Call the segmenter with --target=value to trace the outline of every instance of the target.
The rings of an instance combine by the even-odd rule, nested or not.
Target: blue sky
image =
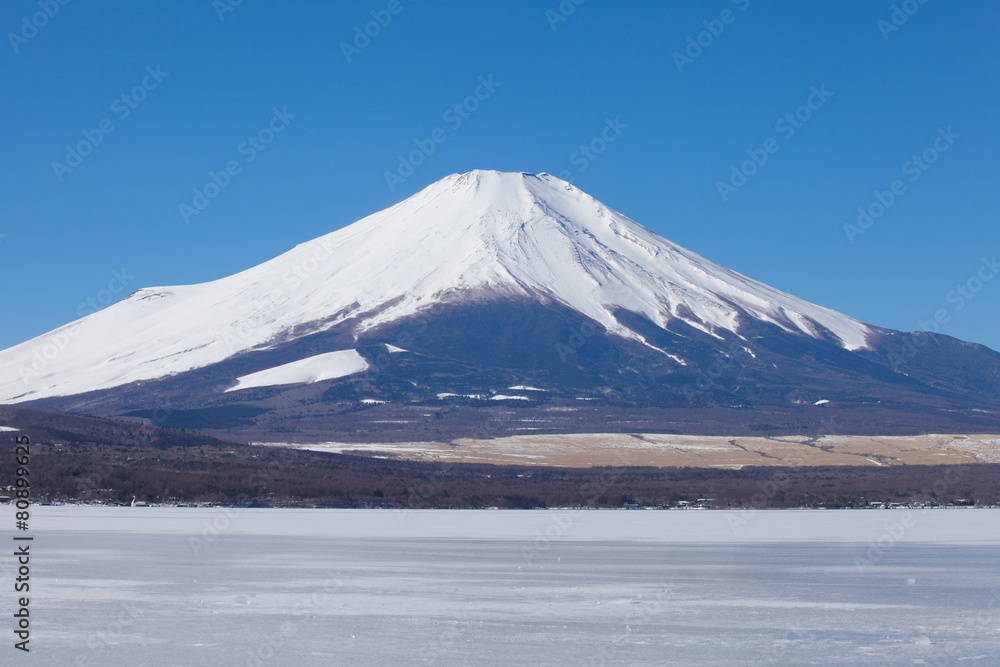
[[[825,3],[728,0],[667,2],[388,0],[329,2],[242,0],[106,3],[12,0],[0,8],[0,71],[5,93],[0,160],[0,305],[0,347],[32,338],[141,287],[202,282],[237,272],[394,203],[447,174],[480,168],[565,174],[584,190],[662,235],[744,274],[875,325],[914,331],[938,316],[940,332],[1000,349],[1000,278],[991,260],[1000,252],[998,29],[1000,7],[987,0]],[[386,179],[406,155],[433,144],[434,150],[404,179]],[[199,202],[212,172],[223,185]],[[858,226],[859,206],[873,214]]]

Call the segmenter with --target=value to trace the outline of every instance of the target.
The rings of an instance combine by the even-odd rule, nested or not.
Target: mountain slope
[[[839,415],[857,430],[994,429],[1000,417],[993,407],[1000,396],[1000,353],[943,336],[891,332],[788,295],[709,261],[662,238],[551,175],[478,171],[447,177],[402,202],[239,274],[205,284],[140,290],[122,302],[0,354],[0,400],[92,414],[162,417],[179,426],[219,430],[235,437],[321,437],[334,431],[346,438],[368,438],[408,423],[400,438],[420,429],[439,438],[467,432],[486,415],[524,413],[502,429],[593,430],[606,421],[671,430],[679,419],[670,410],[710,408],[714,425],[731,420],[735,428],[780,432],[803,423],[789,409]],[[528,385],[544,391],[510,389]]]

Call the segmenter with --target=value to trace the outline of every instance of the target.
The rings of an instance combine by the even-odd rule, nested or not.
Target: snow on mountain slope
[[[676,317],[709,334],[738,330],[739,311],[787,330],[821,338],[827,330],[849,351],[865,347],[870,328],[840,313],[803,301],[716,264],[653,233],[553,175],[476,171],[444,178],[406,200],[337,231],[301,245],[268,262],[226,278],[197,285],[141,289],[123,302],[0,353],[0,402],[11,403],[108,388],[203,367],[244,351],[327,329],[355,317],[358,332],[410,315],[437,302],[458,300],[485,293],[551,299],[596,320],[614,334],[643,341],[642,337],[618,321],[611,311],[623,307],[663,326]]]
[[[317,355],[238,378],[237,385],[226,390],[228,392],[257,387],[263,387],[290,384],[308,384],[346,376],[369,369],[369,363],[354,349],[339,351]]]

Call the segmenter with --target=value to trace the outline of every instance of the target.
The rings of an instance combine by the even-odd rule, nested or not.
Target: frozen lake
[[[718,511],[395,511],[36,507],[32,519],[31,654],[18,664],[74,666],[329,665],[1000,665],[1000,510]],[[12,609],[12,558],[2,558],[4,610]],[[5,527],[14,525],[13,508],[0,509]]]

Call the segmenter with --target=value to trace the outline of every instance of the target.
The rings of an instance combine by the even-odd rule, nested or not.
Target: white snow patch
[[[532,400],[528,397],[515,395],[508,395],[498,394],[491,397],[490,400]]]
[[[251,388],[301,383],[305,384],[343,377],[366,370],[370,364],[355,350],[351,349],[322,354],[254,373],[237,379],[237,385],[226,390],[228,392]]]
[[[522,391],[534,391],[545,392],[550,390],[529,386],[521,385],[517,385],[508,387],[509,390]]]
[[[387,350],[391,353],[396,353],[409,352],[407,350],[390,344],[386,344]]]
[[[824,405],[829,403],[831,402],[827,399],[820,399],[822,400],[818,400],[813,404],[817,406],[822,405]]]
[[[11,427],[5,426],[0,426],[0,432],[15,432],[19,431],[19,429]]]
[[[360,403],[371,405],[381,404],[385,404],[389,401],[374,399],[361,399]]]

